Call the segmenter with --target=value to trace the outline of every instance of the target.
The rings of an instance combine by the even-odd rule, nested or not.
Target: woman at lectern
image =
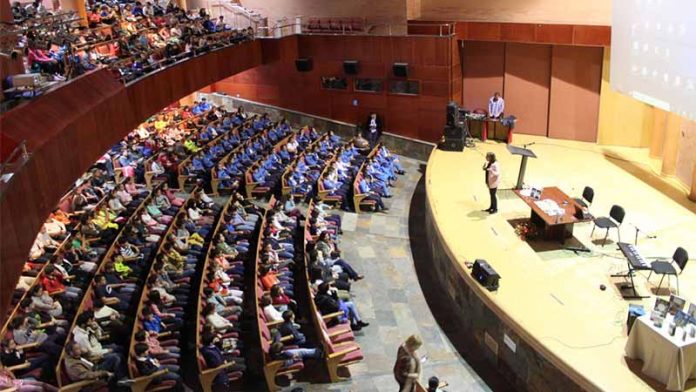
[[[488,152],[486,155],[486,162],[483,166],[483,170],[485,171],[485,181],[489,189],[490,199],[490,207],[485,210],[491,214],[497,213],[497,195],[496,197],[497,190],[500,180],[500,168],[494,153]]]

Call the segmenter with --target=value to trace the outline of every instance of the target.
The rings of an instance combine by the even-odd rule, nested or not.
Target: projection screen
[[[696,0],[613,0],[613,13],[611,55],[610,84],[615,90],[662,109],[673,112],[690,119],[696,119]]]

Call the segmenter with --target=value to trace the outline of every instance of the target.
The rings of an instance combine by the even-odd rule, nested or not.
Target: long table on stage
[[[557,187],[546,187],[541,192],[539,199],[526,195],[524,190],[514,190],[514,193],[526,203],[531,209],[531,221],[536,225],[542,229],[544,238],[557,240],[564,242],[566,238],[572,237],[574,224],[594,220],[591,216],[582,216],[583,207]],[[562,215],[550,215],[541,208],[537,201],[550,200],[556,203],[564,211]]]

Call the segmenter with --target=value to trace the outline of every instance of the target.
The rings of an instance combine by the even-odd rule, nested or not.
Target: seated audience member
[[[60,272],[55,269],[53,265],[49,265],[44,268],[44,273],[41,279],[41,284],[48,293],[50,295],[59,294],[67,301],[75,300],[81,297],[82,291],[80,288],[70,286],[65,284],[63,276]]]
[[[317,251],[321,252],[322,255],[325,262],[332,266],[337,266],[353,280],[355,281],[363,279],[365,275],[358,274],[351,265],[339,257],[340,253],[332,237],[326,231],[321,233],[317,241],[316,246]]]
[[[8,328],[9,334],[16,345],[20,346],[33,343],[38,344],[38,350],[47,355],[53,359],[57,359],[62,350],[61,343],[66,336],[56,333],[48,334],[46,331],[34,328],[28,318],[23,316],[17,316],[9,323]]]
[[[322,351],[316,348],[286,348],[281,342],[276,342],[271,345],[269,352],[273,359],[284,361],[284,366],[287,367],[291,366],[297,362],[301,362],[305,359],[318,359],[322,357]]]
[[[261,300],[261,303],[267,322],[272,323],[283,322],[283,314],[273,305],[272,300],[270,295],[264,294]]]
[[[317,294],[315,297],[315,302],[321,314],[325,315],[337,312],[343,312],[343,316],[339,317],[339,321],[349,320],[353,330],[358,331],[364,327],[369,326],[369,323],[362,321],[353,302],[351,301],[344,301],[338,298],[337,293],[330,287],[329,283],[325,282],[319,285]]]
[[[26,354],[22,348],[18,347],[14,340],[5,338],[0,343],[0,364],[5,367],[12,367],[22,365],[20,369],[14,370],[13,374],[21,378],[25,375],[29,377],[40,378],[44,376],[45,369],[51,366],[51,360],[49,356],[44,354],[35,352],[28,358]]]
[[[163,338],[165,340],[160,340],[160,335],[155,332],[147,332],[142,330],[135,333],[135,342],[147,344],[150,351],[150,354],[159,359],[166,360],[172,359],[177,360],[180,358],[180,349],[178,346],[178,340]]]
[[[230,362],[235,364],[228,369],[231,371],[242,371],[246,370],[243,358],[230,354],[226,354],[219,348],[217,344],[219,340],[213,333],[203,333],[201,337],[202,345],[200,352],[204,359],[207,368],[215,368]],[[229,377],[227,371],[221,371],[215,378],[213,382],[213,390],[221,389],[226,390],[229,384]]]
[[[78,345],[83,356],[99,366],[100,369],[106,370],[120,376],[125,376],[125,362],[122,354],[124,349],[116,344],[102,345],[101,339],[103,339],[104,333],[102,329],[96,321],[92,311],[85,311],[77,317],[76,324],[73,330],[73,342]]]
[[[183,391],[184,389],[182,381],[179,375],[175,372],[179,371],[179,367],[175,365],[161,365],[158,360],[150,355],[148,344],[142,343],[136,343],[134,349],[136,357],[136,365],[138,370],[141,375],[150,375],[161,370],[167,370],[164,374],[156,376],[153,380],[154,384],[157,385],[167,381],[174,381],[175,384],[172,390],[177,391]]]
[[[283,321],[277,328],[282,336],[291,336],[292,338],[288,341],[290,345],[304,346],[307,342],[305,335],[300,331],[300,325],[295,322],[295,314],[290,310],[286,310],[282,315]]]
[[[115,386],[115,375],[112,371],[107,370],[100,364],[96,364],[83,356],[83,352],[79,344],[71,342],[66,343],[66,356],[64,366],[67,378],[72,382],[88,380],[95,380],[91,387],[97,389],[100,387]]]
[[[8,369],[0,362],[0,389],[21,392],[54,392],[58,391],[58,388],[46,383],[29,378],[24,379],[15,377],[14,373]]]

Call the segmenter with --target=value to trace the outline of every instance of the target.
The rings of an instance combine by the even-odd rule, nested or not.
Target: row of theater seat
[[[172,116],[166,121],[159,117],[149,121],[150,135],[142,137],[135,132],[112,150],[112,154],[99,162],[89,183],[104,184],[104,172],[114,174],[113,188],[97,203],[90,203],[106,235],[95,234],[104,251],[93,259],[95,270],[90,272],[77,308],[65,322],[70,341],[76,328],[85,326],[75,316],[104,308],[101,303],[105,302],[122,315],[131,313],[135,318],[124,317],[106,329],[107,343],[126,348],[119,352],[132,390],[178,389],[181,385],[179,374],[181,363],[175,354],[183,352],[180,317],[189,315],[190,298],[196,298],[198,320],[195,334],[200,380],[205,391],[220,382],[219,373],[227,374],[225,384],[241,386],[246,360],[245,345],[255,344],[244,338],[249,331],[241,329],[244,314],[236,311],[225,315],[234,324],[229,330],[211,331],[203,301],[209,300],[205,289],[218,285],[210,280],[209,273],[227,274],[236,285],[244,298],[257,300],[248,306],[256,316],[261,348],[264,352],[264,371],[269,388],[275,388],[277,374],[294,373],[301,365],[285,351],[293,349],[291,345],[273,348],[274,343],[286,342],[288,337],[280,336],[277,342],[258,302],[268,287],[256,286],[264,281],[254,278],[252,287],[245,285],[244,259],[252,272],[267,259],[266,253],[283,253],[283,260],[293,265],[280,267],[304,287],[297,292],[292,291],[294,283],[288,280],[288,294],[304,294],[297,317],[308,317],[305,324],[315,335],[311,340],[317,344],[298,354],[326,362],[329,370],[327,377],[333,381],[340,380],[347,366],[362,357],[348,325],[341,323],[327,327],[337,316],[317,315],[317,306],[311,299],[308,272],[303,266],[302,232],[292,197],[279,203],[272,199],[268,211],[269,220],[253,219],[258,210],[236,192],[248,184],[243,181],[226,190],[231,195],[223,212],[219,208],[199,209],[205,195],[196,189],[186,199],[169,206],[165,215],[171,215],[171,220],[158,221],[152,209],[155,198],[165,197],[173,203],[177,197],[162,179],[171,180],[177,177],[163,177],[152,164],[160,154],[176,154],[175,148],[154,142],[169,126],[179,128],[178,137],[197,139],[177,155],[178,163],[189,162],[193,152],[222,143],[230,132],[250,131],[245,142],[241,142],[223,156],[216,156],[222,164],[246,147],[254,149],[254,157],[242,167],[249,174],[268,159],[269,153],[280,154],[291,141],[298,141],[297,149],[269,170],[272,180],[257,185],[267,190],[252,195],[282,194],[285,188],[278,180],[303,162],[316,177],[345,156],[352,157],[345,166],[346,183],[353,184],[364,159],[352,142],[340,147],[340,138],[331,134],[319,135],[309,127],[296,132],[289,128],[272,140],[268,136],[279,128],[268,120],[257,124],[262,117],[233,114],[197,105],[197,115],[191,108],[167,110]],[[165,289],[154,282],[165,273],[159,265],[171,256],[171,245],[184,223],[178,222],[180,218],[199,220],[189,234],[203,229],[198,235],[202,241],[182,266],[169,270],[174,282],[185,286]],[[132,194],[135,201],[116,218],[101,208],[112,200],[112,195],[124,191]],[[70,361],[73,345],[67,345],[56,368],[58,385],[72,389],[83,385],[69,378],[65,363]],[[150,314],[155,311],[175,314],[160,335],[147,332]],[[69,210],[75,206],[82,207],[86,185],[79,185],[61,204]],[[128,248],[122,241],[140,237],[143,241],[136,246],[145,257],[124,261]],[[227,268],[218,268],[219,248],[235,247],[239,255],[232,258]],[[215,173],[215,163],[208,172],[192,173],[185,186],[212,179],[205,173]],[[282,230],[287,233],[287,241],[277,239],[278,217],[292,211],[293,219],[285,218]],[[201,137],[211,124],[217,128],[222,123],[222,129],[216,137]],[[142,348],[149,343],[160,347],[163,352],[150,356]],[[175,302],[160,305],[153,293],[172,296]],[[217,363],[211,347],[216,347],[229,362]],[[313,179],[310,189],[321,196],[321,180]],[[89,217],[72,227],[82,233],[82,223],[93,224]],[[319,158],[315,165],[306,165],[307,157],[314,154]],[[112,342],[125,329],[128,333],[126,339]],[[103,275],[110,278],[111,290],[107,290]],[[139,181],[154,186],[152,193]],[[200,287],[188,286],[200,279]],[[245,217],[237,221],[239,212]],[[313,230],[310,223],[304,230]],[[131,287],[131,292],[120,287]]]
[[[257,208],[250,204],[244,207],[236,193],[230,197],[214,230],[214,237],[219,244],[215,247],[209,247],[203,267],[198,296],[196,338],[197,362],[201,385],[204,391],[227,389],[241,389],[245,367],[245,341],[242,336],[248,331],[240,330],[224,330],[212,331],[210,318],[214,317],[219,322],[238,328],[245,326],[248,313],[243,310],[248,307],[249,290],[244,287],[245,279],[245,264],[248,264],[250,254],[245,245],[257,235],[258,221]],[[232,238],[226,224],[234,212],[245,214],[249,222],[254,222],[249,232]],[[220,320],[222,316],[227,322]],[[244,293],[239,296],[239,291]]]
[[[328,132],[315,140],[300,154],[296,158],[293,162],[289,164],[283,173],[281,179],[281,196],[299,200],[307,200],[316,195],[315,185],[320,175],[323,170],[323,164],[318,166],[317,163],[326,163],[330,161],[340,141],[332,132]],[[316,170],[320,166],[322,170]]]
[[[318,331],[318,337],[324,351],[329,380],[333,382],[344,380],[351,375],[347,367],[364,359],[359,345],[355,341],[350,319],[341,312],[323,315],[314,300],[316,289],[313,285],[317,281],[311,277],[311,267],[314,263],[310,256],[310,246],[314,246],[320,236],[311,234],[319,232],[316,223],[311,218],[316,217],[319,212],[314,201],[311,201],[307,209],[307,217],[304,224],[303,242],[306,280],[309,286],[308,290],[312,296],[310,303],[310,315],[315,331]],[[334,220],[333,234],[337,236],[340,231],[340,220]]]
[[[56,377],[59,387],[76,390],[89,386],[98,387],[114,387],[114,380],[109,381],[99,377],[91,378],[89,373],[81,373],[72,369],[72,359],[85,358],[97,366],[104,365],[100,370],[107,370],[125,379],[127,368],[127,359],[124,355],[128,353],[127,336],[118,335],[110,336],[116,332],[113,322],[117,322],[130,332],[134,319],[130,316],[139,304],[141,288],[145,282],[146,274],[165,241],[165,233],[154,232],[160,228],[152,228],[143,234],[142,245],[134,245],[139,236],[131,236],[131,232],[121,231],[105,255],[95,278],[78,307],[77,316],[70,328],[67,341],[56,370]],[[100,344],[106,346],[107,342],[118,355],[118,363],[108,365],[101,363],[111,359],[92,351],[76,339],[75,332],[77,327],[97,336]],[[147,212],[147,207],[154,197],[155,193],[141,188],[142,202],[123,226],[125,228],[133,227],[142,214]],[[117,315],[114,321],[109,315],[103,320],[99,320],[100,309],[94,304],[100,300],[104,308],[113,310]],[[93,311],[98,325],[83,325],[79,317]],[[81,348],[83,356],[75,356],[70,343],[75,341]],[[108,266],[119,258],[124,267],[112,271]],[[128,256],[126,249],[129,245],[138,246],[137,255]],[[96,331],[101,330],[109,335],[106,340],[98,338],[101,334]],[[173,221],[163,216],[160,222],[168,221],[171,228]],[[138,379],[134,386],[139,387],[146,381]]]

